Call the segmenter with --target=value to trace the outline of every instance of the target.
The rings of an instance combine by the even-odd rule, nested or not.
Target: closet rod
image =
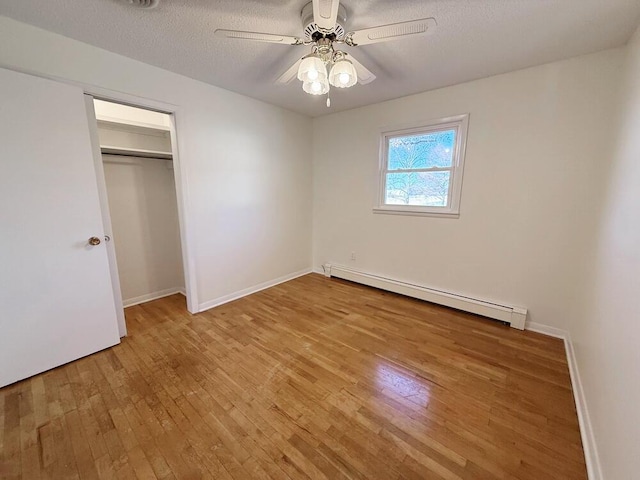
[[[162,158],[154,156],[142,155],[138,154],[114,153],[104,153],[107,155],[116,156],[127,157],[138,158],[142,158],[156,160],[168,161],[172,161],[172,157],[166,158]]]
[[[148,158],[164,160],[172,160],[172,153],[166,152],[147,150],[132,149],[113,147],[109,146],[101,147],[101,153],[110,155],[125,156],[143,158]]]

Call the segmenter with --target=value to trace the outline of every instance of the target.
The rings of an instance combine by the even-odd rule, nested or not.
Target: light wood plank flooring
[[[291,281],[195,316],[186,313],[183,296],[178,295],[130,308],[126,312],[129,335],[120,345],[0,390],[0,478],[243,479],[586,479],[585,465],[563,345],[559,340],[510,328],[489,320],[358,285],[313,274]]]

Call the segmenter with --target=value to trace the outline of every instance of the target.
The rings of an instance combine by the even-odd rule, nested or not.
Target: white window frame
[[[383,130],[380,134],[380,141],[378,181],[376,204],[373,209],[374,213],[444,217],[459,218],[461,195],[469,114],[464,114],[439,119],[403,127]],[[451,167],[441,168],[436,167],[423,169],[388,170],[388,155],[389,139],[398,137],[431,133],[444,130],[456,130],[456,138]],[[432,171],[451,171],[447,205],[446,207],[408,205],[397,205],[385,204],[386,180],[388,172],[430,172]]]

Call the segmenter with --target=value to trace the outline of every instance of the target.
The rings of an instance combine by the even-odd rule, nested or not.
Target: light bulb
[[[312,54],[302,59],[299,66],[297,76],[300,81],[309,83],[317,80],[320,81],[327,76],[326,67],[323,61],[316,55]]]
[[[307,93],[314,95],[322,95],[328,93],[329,89],[329,83],[327,79],[320,74],[316,80],[307,82],[303,82],[303,90]]]
[[[340,88],[347,88],[353,86],[357,81],[357,73],[351,62],[343,57],[336,60],[331,69],[329,75],[329,81],[331,85]]]

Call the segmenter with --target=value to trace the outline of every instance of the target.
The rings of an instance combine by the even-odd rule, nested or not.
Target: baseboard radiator
[[[524,330],[527,313],[527,308],[499,304],[433,289],[359,271],[351,268],[333,264],[325,264],[323,267],[325,276],[335,277],[366,285],[415,298],[487,317],[509,323],[512,328]]]

